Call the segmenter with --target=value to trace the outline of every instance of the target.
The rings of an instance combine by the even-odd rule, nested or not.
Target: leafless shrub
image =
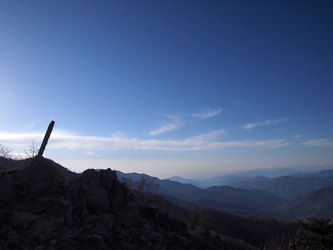
[[[35,140],[33,140],[31,144],[29,146],[28,153],[26,150],[25,153],[28,159],[29,158],[35,158],[33,157],[37,156],[38,152],[38,150],[37,146],[35,142]]]
[[[0,157],[6,158],[10,158],[10,154],[11,150],[7,147],[2,144],[0,144]]]

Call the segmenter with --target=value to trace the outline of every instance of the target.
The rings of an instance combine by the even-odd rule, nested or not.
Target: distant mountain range
[[[317,173],[303,174],[284,176],[276,178],[256,177],[246,180],[235,182],[230,185],[237,187],[248,189],[257,189],[264,190],[268,192],[273,193],[282,197],[286,199],[290,199],[297,195],[304,193],[309,192],[325,187],[333,186],[333,170],[325,170]]]
[[[270,216],[290,218],[301,218],[309,216],[325,216],[333,218],[333,210],[332,205],[333,169],[311,173],[293,173],[290,175],[274,178],[253,176],[253,177],[238,175],[219,177],[215,179],[228,179],[231,183],[228,185],[213,186],[206,188],[200,188],[192,184],[186,184],[178,182],[184,180],[177,177],[172,180],[166,179],[162,180],[145,174],[131,173],[124,173],[117,171],[118,180],[130,179],[134,182],[138,182],[144,178],[149,181],[153,181],[159,185],[155,191],[168,200],[179,205],[189,207],[199,206],[227,212],[237,215],[243,215]],[[2,160],[0,165],[0,170],[9,171],[24,168],[31,163],[30,159],[17,161],[11,160],[6,161]],[[65,179],[70,180],[75,178],[80,175],[72,172],[51,160],[44,159],[58,168]]]
[[[190,184],[184,184],[166,179],[167,180],[161,180],[155,177],[151,177],[147,175],[134,173],[128,174],[117,171],[118,179],[131,179],[134,181],[138,181],[143,178],[154,179],[159,186],[156,192],[173,202],[177,204],[188,205],[205,206],[209,208],[221,210],[235,214],[250,215],[276,215],[274,208],[283,204],[285,200],[278,196],[261,190],[249,190],[227,186],[213,187],[202,189]]]
[[[333,217],[333,213],[329,213],[330,209],[330,202],[324,202],[325,199],[331,199],[330,193],[326,192],[321,196],[322,202],[318,203],[314,203],[311,207],[307,206],[291,209],[298,199],[297,195],[304,194],[304,197],[311,197],[319,195],[323,190],[319,188],[333,186],[333,170],[323,170],[323,171],[312,173],[294,173],[290,175],[276,178],[260,177],[225,176],[224,179],[231,181],[230,186],[214,186],[207,188],[203,188],[190,184],[179,183],[177,180],[184,181],[178,177],[173,177],[172,180],[163,180],[143,174],[132,173],[128,174],[117,172],[119,179],[124,178],[128,178],[134,181],[138,181],[143,178],[153,178],[160,187],[155,191],[176,204],[187,206],[202,206],[227,212],[240,215],[260,215],[292,218],[303,217],[306,215],[326,216]],[[223,179],[223,176],[216,179]],[[313,192],[315,190],[319,191]]]
[[[325,169],[317,167],[296,167],[292,168],[270,168],[258,169],[247,171],[241,171],[230,174],[221,175],[216,177],[195,179],[188,179],[177,176],[170,177],[169,179],[175,181],[182,183],[188,184],[192,184],[198,187],[202,188],[206,188],[212,186],[232,185],[239,182],[251,180],[258,177],[275,178],[292,175],[294,176],[312,174],[318,173],[320,171],[325,171]],[[328,172],[329,171],[333,171],[331,168]]]

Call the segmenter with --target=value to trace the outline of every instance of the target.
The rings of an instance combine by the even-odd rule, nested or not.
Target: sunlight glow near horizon
[[[291,158],[278,156],[282,150],[288,150],[300,147],[308,148],[309,151],[322,147],[330,149],[333,143],[322,139],[302,141],[290,139],[290,141],[248,141],[228,142],[218,141],[221,137],[221,132],[213,132],[195,137],[177,141],[171,141],[157,140],[149,141],[127,138],[123,135],[112,137],[82,136],[62,131],[54,131],[48,144],[45,156],[50,158],[77,172],[81,172],[88,168],[109,168],[129,172],[141,172],[164,178],[174,175],[180,175],[184,177],[207,177],[217,174],[231,173],[242,170],[264,168],[289,167],[301,166],[308,167],[316,166],[329,168],[333,167],[333,162],[325,159],[320,159],[314,155],[295,154]],[[0,140],[11,147],[21,151],[12,151],[13,156],[19,158],[25,157],[32,141],[38,147],[43,137],[43,133],[33,133],[11,134],[0,133]],[[196,143],[201,149],[195,147]]]

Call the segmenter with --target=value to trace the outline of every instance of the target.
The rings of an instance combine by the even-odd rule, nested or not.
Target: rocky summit
[[[171,218],[165,213],[161,212],[158,208],[145,206],[139,203],[125,185],[117,180],[116,172],[109,169],[97,171],[90,169],[85,171],[74,180],[65,180],[56,166],[42,157],[34,159],[30,165],[24,169],[4,172],[0,172],[0,249],[220,249],[218,239],[202,239],[190,233],[186,225],[182,222]]]

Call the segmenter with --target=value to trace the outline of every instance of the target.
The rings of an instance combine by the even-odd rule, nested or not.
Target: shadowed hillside
[[[0,171],[4,171],[21,170],[25,168],[30,165],[33,159],[31,158],[24,159],[20,160],[16,160],[8,158],[3,158],[3,156],[1,161],[0,159]],[[79,174],[71,171],[68,169],[50,159],[44,158],[45,161],[56,167],[61,174],[64,178],[66,180],[70,180],[75,178],[79,176]]]
[[[0,240],[0,249],[256,249],[251,245],[230,239],[208,231],[204,234],[198,234],[190,231],[185,223],[179,220],[170,218],[168,214],[155,207],[151,207],[144,205],[137,200],[124,184],[120,183],[117,179],[116,172],[109,170],[87,170],[77,177],[71,180],[65,180],[56,164],[43,158],[36,158],[30,165],[20,170],[4,171],[0,173]]]
[[[280,213],[284,214],[290,218],[295,218],[295,217],[299,218],[318,217],[316,218],[322,217],[333,218],[333,187],[327,187],[329,188],[324,188],[311,192],[299,195],[295,197],[289,201],[279,208]]]
[[[288,249],[289,237],[295,235],[299,227],[295,222],[278,219],[272,217],[254,216],[239,216],[216,210],[203,207],[187,205],[178,206],[158,195],[153,195],[147,204],[159,207],[162,210],[168,213],[172,217],[180,220],[186,223],[190,229],[198,234],[204,234],[211,231],[240,243],[245,242],[252,245],[253,249],[260,248],[264,246],[269,247],[268,249]]]

